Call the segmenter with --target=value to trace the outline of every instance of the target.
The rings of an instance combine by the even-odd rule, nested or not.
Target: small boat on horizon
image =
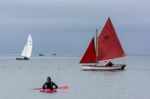
[[[56,56],[56,53],[51,54],[54,56]]]
[[[126,56],[126,54],[124,52],[120,42],[118,38],[112,23],[110,18],[109,17],[103,28],[100,34],[98,36],[98,30],[96,30],[96,45],[94,41],[94,36],[92,39],[88,47],[80,61],[80,62],[82,65],[82,69],[85,70],[98,70],[105,71],[120,70],[124,70],[126,64],[112,64],[111,66],[107,66],[105,65],[99,64],[99,61],[103,62],[112,60],[113,59],[121,58]]]
[[[21,56],[23,57],[19,58],[16,58],[16,60],[29,60],[31,56],[32,50],[32,45],[33,47],[31,34],[29,34],[28,37],[27,41],[22,51]]]
[[[41,53],[37,56],[43,56],[45,55]]]

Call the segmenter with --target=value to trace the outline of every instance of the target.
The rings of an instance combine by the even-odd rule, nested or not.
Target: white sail
[[[25,57],[30,58],[32,51],[32,38],[30,34],[29,35],[27,41],[21,54],[21,56]]]

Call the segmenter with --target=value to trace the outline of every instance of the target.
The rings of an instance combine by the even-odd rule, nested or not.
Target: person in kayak
[[[52,80],[51,82],[51,77],[47,77],[47,82],[45,82],[44,86],[43,84],[43,89],[48,89],[53,90],[58,88],[58,87]]]

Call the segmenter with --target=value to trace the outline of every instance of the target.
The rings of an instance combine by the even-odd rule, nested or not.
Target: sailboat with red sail
[[[81,64],[83,64],[82,67],[83,70],[124,70],[124,69],[126,65],[127,64],[111,64],[110,66],[108,65],[99,65],[99,61],[103,61],[103,62],[114,59],[125,57],[126,55],[124,51],[118,38],[112,23],[110,18],[109,17],[103,28],[100,34],[98,36],[98,30],[96,30],[96,40],[94,40],[94,36],[92,39],[86,51],[85,52],[85,53],[80,61]],[[94,41],[96,41],[96,45],[95,43]]]

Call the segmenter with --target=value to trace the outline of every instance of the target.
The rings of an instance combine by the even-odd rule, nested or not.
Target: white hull
[[[16,60],[29,60],[29,58],[25,57],[23,58],[16,58]]]
[[[115,64],[111,66],[102,66],[88,65],[84,65],[82,66],[82,70],[88,70],[86,71],[90,70],[94,70],[107,71],[120,70],[124,70],[124,69],[126,65],[127,64]]]

